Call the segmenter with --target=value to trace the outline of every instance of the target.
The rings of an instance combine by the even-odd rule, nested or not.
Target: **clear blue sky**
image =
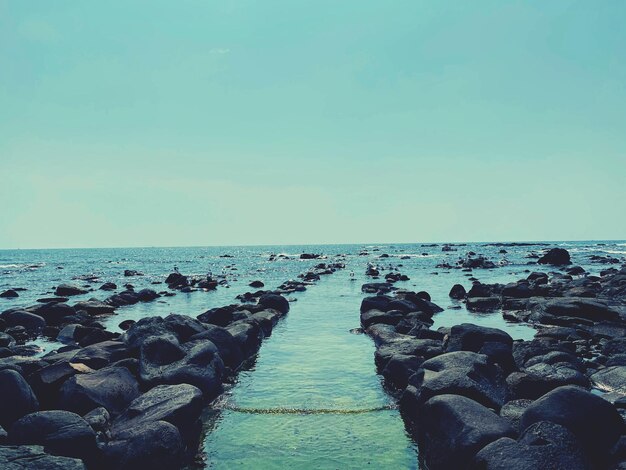
[[[0,248],[305,243],[591,239],[626,239],[626,3],[622,1],[365,1],[361,0],[167,1],[0,0]]]

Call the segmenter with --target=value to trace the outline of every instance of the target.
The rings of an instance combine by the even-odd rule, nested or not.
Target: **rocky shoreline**
[[[238,296],[239,303],[211,309],[194,318],[184,315],[152,316],[124,323],[124,334],[110,333],[97,321],[121,306],[151,301],[164,294],[147,289],[136,292],[130,288],[103,301],[91,300],[68,305],[64,296],[74,295],[74,286],[63,285],[56,288],[59,298],[26,308],[9,309],[1,313],[0,353],[0,467],[10,469],[40,468],[45,469],[120,468],[174,469],[193,459],[197,455],[201,430],[200,414],[224,391],[224,385],[234,381],[238,372],[252,361],[264,340],[289,310],[288,294],[302,291],[319,279],[344,267],[342,263],[321,263],[295,280],[286,281],[277,290],[259,290]],[[34,357],[32,348],[17,343],[41,334],[62,340],[69,344],[41,357]],[[217,284],[210,279],[192,281],[175,271],[165,281],[172,290],[215,288]]]
[[[501,310],[505,319],[533,324],[539,331],[532,341],[514,341],[505,331],[466,323],[432,331],[433,316],[442,309],[431,303],[428,293],[399,290],[386,283],[364,284],[362,292],[378,294],[363,299],[361,306],[361,325],[376,344],[376,365],[391,393],[398,397],[403,418],[419,446],[420,458],[428,470],[449,469],[501,470],[508,469],[626,469],[626,267],[605,269],[600,276],[587,275],[583,269],[570,266],[570,255],[564,249],[551,249],[538,261],[562,270],[550,274],[533,272],[524,279],[506,285],[474,283],[468,291],[461,285],[452,286],[450,297],[466,304],[469,311],[490,312]]]

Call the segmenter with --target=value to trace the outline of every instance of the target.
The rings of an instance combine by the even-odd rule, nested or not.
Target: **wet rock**
[[[574,435],[565,428],[554,423],[544,421],[534,424],[525,431],[517,442],[509,438],[502,438],[486,446],[478,452],[474,460],[473,470],[533,470],[537,469],[556,470],[589,470],[589,466],[580,449],[580,444]]]
[[[233,310],[229,308],[221,307],[212,308],[201,314],[197,316],[198,320],[204,323],[225,327],[233,321]]]
[[[498,410],[505,403],[507,390],[503,372],[499,367],[488,362],[488,358],[483,355],[467,351],[460,351],[442,354],[424,362],[416,374],[411,379],[402,399],[403,407],[408,405],[417,410],[421,404],[433,397],[439,395],[451,394],[462,395],[486,406]]]
[[[418,427],[418,441],[420,448],[420,454],[430,470],[457,469],[466,468],[478,451],[488,444],[504,437],[514,438],[516,433],[508,422],[480,404],[466,397],[455,395],[441,395],[432,398],[424,404],[422,412],[423,425]]]
[[[4,311],[0,316],[5,322],[8,327],[21,326],[30,331],[35,331],[43,329],[46,325],[46,321],[40,316],[36,314],[25,311],[17,310]]]
[[[616,366],[607,367],[596,372],[591,375],[590,378],[594,385],[599,389],[610,392],[617,392],[626,395],[626,365],[614,365]]]
[[[467,310],[474,312],[492,312],[500,308],[501,304],[501,298],[493,296],[495,297],[468,297],[466,302]]]
[[[66,322],[68,318],[76,314],[76,310],[72,307],[64,303],[51,302],[39,306],[33,313],[43,317],[48,325],[58,326]]]
[[[71,359],[71,362],[84,364],[92,369],[100,369],[116,361],[127,358],[130,354],[128,349],[125,344],[119,341],[106,341],[90,345],[78,350]]]
[[[139,386],[135,377],[124,367],[109,367],[94,372],[76,375],[67,380],[60,389],[58,406],[62,409],[74,412],[83,415],[99,407],[104,407],[112,415],[119,415],[139,394]]]
[[[253,288],[260,288],[264,287],[264,283],[263,282],[259,280],[257,280],[250,282],[248,285]]]
[[[506,380],[510,392],[510,396],[514,398],[537,399],[550,391],[562,386],[569,385],[576,385],[584,387],[589,387],[589,381],[585,375],[571,367],[563,364],[552,365],[550,364],[540,363],[526,368],[523,372],[514,372],[508,376]]]
[[[27,379],[33,390],[40,399],[42,408],[52,408],[56,405],[58,398],[58,392],[63,383],[68,379],[77,373],[76,369],[70,365],[70,361],[60,361],[42,368],[30,374]]]
[[[110,439],[110,434],[111,418],[109,413],[104,407],[96,408],[83,416],[83,418],[89,425],[97,435],[106,440]]]
[[[27,414],[38,410],[39,404],[37,399],[31,388],[24,378],[14,370],[0,370],[0,425],[6,429],[14,422],[18,419]]]
[[[85,289],[71,284],[60,284],[55,290],[55,295],[58,296],[68,297],[71,296],[84,294],[89,291]]]
[[[392,310],[385,312],[378,310],[370,310],[365,312],[361,313],[361,323],[364,328],[367,328],[372,325],[378,323],[393,325],[397,325],[404,316],[404,313],[398,310]]]
[[[72,458],[50,455],[44,452],[43,447],[31,445],[32,446],[0,446],[0,467],[4,470],[32,470],[36,464],[37,470],[85,470],[85,466],[81,460]]]
[[[552,248],[545,253],[537,262],[539,264],[547,264],[555,266],[559,266],[571,264],[569,252],[565,249],[559,248]]]
[[[170,274],[169,274],[165,281],[168,286],[173,289],[186,287],[190,285],[188,278],[180,273],[175,272]]]
[[[114,313],[114,307],[106,303],[100,301],[96,299],[91,299],[87,301],[78,302],[74,305],[74,309],[77,311],[81,310],[86,311],[90,315],[105,315]]]
[[[385,294],[390,292],[396,289],[393,285],[387,282],[375,282],[373,283],[367,283],[363,284],[361,288],[362,292],[372,294]]]
[[[253,322],[248,322],[244,320],[234,322],[225,329],[230,333],[242,352],[244,358],[248,358],[254,355],[258,350],[264,337],[263,331],[259,325]]]
[[[565,427],[571,431],[578,439],[582,448],[594,464],[601,466],[605,461],[611,448],[617,441],[624,429],[624,424],[618,412],[609,402],[578,387],[572,386],[564,386],[556,389],[548,393],[529,406],[522,416],[521,425],[525,429],[532,425],[541,421],[549,421]]]
[[[203,409],[203,395],[201,390],[194,386],[187,384],[177,385],[160,385],[153,388],[133,401],[121,416],[112,425],[112,435],[118,435],[124,431],[142,427],[155,421],[165,421],[176,426],[182,436],[189,436],[197,429],[196,425]]]
[[[460,300],[464,299],[466,295],[466,291],[464,287],[463,286],[459,284],[455,284],[451,289],[448,296],[454,299]]]
[[[224,372],[224,365],[215,345],[209,341],[190,343],[189,347],[183,348],[173,336],[160,336],[147,339],[141,346],[140,355],[140,377],[143,383],[150,387],[163,384],[172,385],[187,383],[200,388],[208,400],[215,398],[222,390],[221,380]]]
[[[244,358],[238,343],[233,337],[229,331],[221,327],[213,325],[208,325],[205,330],[191,337],[189,341],[209,340],[218,348],[219,354],[227,367],[234,371],[240,366]]]
[[[102,449],[103,455],[102,467],[123,470],[135,470],[141,468],[145,468],[153,470],[169,470],[180,468],[180,464],[184,447],[179,431],[174,425],[164,421],[154,421],[141,426],[125,430],[115,435],[112,440],[105,444]]]
[[[117,289],[117,285],[114,283],[110,282],[106,282],[98,289],[106,291],[112,291]]]
[[[258,303],[266,309],[272,309],[282,313],[287,314],[289,310],[289,303],[287,299],[281,295],[268,293],[263,295],[259,298]]]
[[[44,450],[50,454],[89,460],[96,456],[97,450],[95,433],[85,420],[78,415],[67,411],[54,410],[50,411],[42,411],[29,414],[16,421],[9,430],[9,440],[14,444],[34,444],[44,446]]]
[[[135,270],[125,270],[124,272],[124,276],[127,277],[139,276],[143,276],[143,273],[140,272]]]
[[[396,355],[392,355],[387,362],[382,374],[386,378],[387,383],[399,390],[404,390],[408,384],[411,376],[417,372],[423,361],[423,359],[419,357],[410,355],[398,354]]]
[[[19,293],[12,289],[8,289],[0,293],[0,298],[15,298],[19,297]]]
[[[146,340],[156,336],[173,336],[180,342],[186,342],[190,337],[203,331],[208,327],[199,321],[188,316],[172,314],[164,318],[156,316],[154,317],[145,317],[141,319],[134,324],[125,332],[124,337],[126,344],[131,351],[137,351]]]
[[[509,401],[502,406],[499,413],[500,416],[508,420],[517,431],[520,432],[522,431],[521,426],[521,418],[526,409],[532,404],[533,400],[527,399],[515,399]]]

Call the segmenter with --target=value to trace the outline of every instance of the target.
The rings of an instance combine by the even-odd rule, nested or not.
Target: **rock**
[[[96,299],[91,299],[87,301],[78,302],[74,305],[74,309],[77,311],[81,310],[86,311],[90,315],[105,315],[114,313],[115,308],[108,304],[100,301]]]
[[[59,396],[59,408],[83,415],[99,407],[104,407],[112,415],[119,415],[139,394],[139,388],[136,378],[124,367],[109,367],[94,372],[76,375],[67,380],[60,389]]]
[[[31,470],[35,468],[38,470],[85,470],[85,466],[81,460],[72,458],[50,455],[44,452],[42,446],[0,446],[0,467],[4,470]]]
[[[472,312],[492,312],[500,308],[501,304],[501,300],[500,297],[494,297],[468,297],[466,303],[467,309]]]
[[[464,287],[463,286],[459,284],[455,284],[451,289],[449,293],[449,297],[454,298],[452,299],[460,300],[464,299],[466,295],[466,291]]]
[[[228,330],[214,325],[208,325],[204,331],[195,335],[190,338],[190,341],[207,340],[211,341],[218,348],[219,354],[225,365],[235,371],[240,365],[244,358],[241,350],[238,344]]]
[[[512,398],[527,399],[537,399],[550,391],[562,386],[569,385],[576,385],[584,387],[589,386],[589,381],[585,375],[571,367],[560,365],[555,365],[540,363],[526,368],[524,372],[514,372],[509,375],[506,380]]]
[[[615,366],[607,367],[596,372],[591,375],[590,378],[593,383],[598,389],[609,392],[617,392],[626,395],[626,365],[617,365]]]
[[[96,408],[83,416],[83,418],[95,432],[99,435],[105,436],[107,440],[110,436],[110,424],[111,418],[109,413],[104,407]]]
[[[416,409],[432,397],[439,395],[451,394],[462,395],[486,406],[498,410],[505,403],[507,390],[503,372],[499,367],[488,362],[488,358],[484,355],[466,351],[457,351],[443,354],[425,361],[415,375],[410,380],[402,399],[403,408],[409,407]]]
[[[466,397],[446,394],[433,397],[423,405],[418,433],[418,440],[421,456],[430,470],[441,470],[466,468],[476,453],[486,445],[503,437],[515,437],[516,433],[508,422],[480,404]]]
[[[78,458],[85,460],[93,459],[97,453],[96,438],[94,431],[85,420],[78,415],[67,411],[54,410],[52,411],[42,411],[29,414],[16,421],[11,427],[9,433],[9,440],[14,444],[34,444],[44,446],[44,450],[50,454]]]
[[[125,342],[131,351],[137,351],[147,339],[157,336],[173,336],[180,342],[184,342],[194,335],[204,331],[207,327],[202,323],[188,316],[171,314],[164,318],[156,316],[154,317],[144,317],[131,326],[124,335]]]
[[[67,284],[60,284],[55,290],[55,295],[58,296],[68,297],[71,296],[84,294],[88,292],[87,290],[82,288],[75,285]]]
[[[19,293],[12,289],[8,289],[0,293],[0,298],[15,298],[19,297]]]
[[[179,384],[177,385],[160,385],[153,388],[133,401],[121,416],[113,423],[112,434],[117,435],[126,430],[142,427],[152,422],[165,421],[177,427],[182,437],[196,430],[196,424],[202,412],[203,406],[203,395],[201,390],[194,386],[187,384]]]
[[[76,314],[76,310],[65,303],[49,302],[40,306],[33,312],[42,317],[43,317],[48,325],[58,326],[66,322],[68,317],[70,317]]]
[[[565,386],[556,389],[546,394],[529,406],[522,416],[521,421],[521,427],[525,429],[532,425],[541,421],[549,421],[565,427],[571,431],[578,439],[582,448],[590,458],[592,462],[600,467],[605,464],[611,448],[617,441],[624,429],[624,424],[619,414],[611,404],[600,397],[578,387],[574,386]]]
[[[376,282],[372,283],[366,283],[362,285],[361,289],[363,293],[376,294],[386,294],[396,289],[393,285],[387,282]]]
[[[189,286],[189,281],[187,277],[177,272],[169,274],[165,281],[169,288],[180,288]]]
[[[153,470],[170,470],[180,468],[183,451],[183,443],[178,429],[173,425],[164,421],[154,421],[138,427],[125,430],[113,436],[113,439],[103,446],[103,467],[124,470],[148,469]]]
[[[569,317],[578,317],[595,321],[618,321],[620,318],[619,312],[609,306],[604,302],[593,299],[585,298],[561,298],[550,300],[543,305],[543,310],[550,315]]]
[[[18,311],[11,310],[3,312],[0,316],[6,323],[7,327],[21,326],[30,331],[35,331],[43,329],[46,325],[46,321],[40,316],[36,314],[25,311],[17,310]]]
[[[232,336],[239,347],[245,359],[251,357],[259,350],[262,341],[265,337],[263,331],[258,324],[253,322],[241,321],[236,321],[229,325],[226,329]]]
[[[156,299],[160,297],[160,295],[155,291],[151,289],[142,289],[136,293],[137,297],[140,302],[148,302]]]
[[[57,402],[59,389],[66,380],[77,373],[76,369],[70,365],[69,361],[62,360],[58,362],[39,369],[28,376],[28,381],[36,395],[40,398],[40,403],[43,409],[52,408]]]
[[[533,470],[537,469],[554,470],[590,470],[580,449],[580,445],[575,436],[565,428],[554,423],[544,421],[534,424],[526,430],[517,442],[509,438],[502,438],[486,446],[478,452],[474,460],[473,470]]]
[[[39,404],[37,399],[28,383],[19,373],[14,370],[5,369],[0,371],[0,425],[6,429],[14,422],[18,419],[27,414],[38,410]]]
[[[84,364],[93,369],[100,369],[112,363],[129,357],[129,351],[124,343],[117,341],[103,341],[80,349],[71,357],[71,362]]]
[[[100,288],[100,290],[108,291],[112,291],[117,289],[117,285],[115,283],[109,282],[105,282]]]
[[[225,327],[233,321],[233,310],[228,308],[220,307],[212,308],[201,314],[197,316],[198,320],[204,323]]]
[[[552,248],[540,258],[537,262],[539,264],[548,264],[556,266],[559,266],[571,264],[569,251],[561,248]]]
[[[264,294],[259,298],[258,303],[267,309],[273,309],[278,311],[283,314],[287,314],[289,310],[289,303],[287,299],[281,295],[275,294]]]
[[[387,362],[382,374],[390,385],[399,390],[404,390],[409,382],[409,378],[418,370],[424,360],[419,357],[410,355],[398,354],[396,355],[392,355]]]
[[[525,410],[532,404],[533,400],[527,399],[515,399],[510,401],[509,401],[502,406],[499,413],[500,416],[508,420],[517,431],[520,432],[522,431],[521,426],[521,418]]]
[[[144,274],[140,272],[135,270],[124,270],[124,276],[126,277],[141,276]]]
[[[506,345],[512,349],[513,339],[509,334],[499,329],[480,326],[468,323],[455,325],[451,328],[446,340],[444,347],[447,352],[460,351],[465,351],[480,352],[483,347],[488,343],[501,343]]]
[[[250,282],[248,285],[253,288],[260,288],[264,287],[264,283],[263,282],[259,280],[257,280]]]
[[[224,365],[215,345],[209,341],[204,341],[193,344],[185,350],[173,336],[161,336],[147,339],[143,344],[140,351],[140,377],[143,383],[149,387],[153,387],[160,384],[175,385],[185,383],[193,385],[200,389],[208,400],[215,398],[222,390],[221,380],[224,372]]]
[[[365,329],[372,325],[378,323],[393,325],[397,325],[404,316],[404,313],[398,310],[392,310],[385,312],[378,310],[371,310],[361,313],[361,324]]]

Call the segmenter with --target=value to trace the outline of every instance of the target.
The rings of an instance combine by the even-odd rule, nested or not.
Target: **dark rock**
[[[432,398],[423,405],[421,416],[422,425],[418,426],[418,440],[421,456],[430,470],[442,470],[466,468],[478,451],[488,444],[504,437],[515,437],[516,433],[508,422],[480,404],[466,397],[455,395],[440,395]]]
[[[191,337],[189,341],[209,340],[218,348],[219,354],[225,365],[235,371],[240,365],[244,358],[241,350],[238,344],[228,330],[214,325],[208,325],[205,330]]]
[[[71,362],[84,364],[93,369],[100,369],[114,362],[125,358],[129,356],[129,351],[124,343],[117,341],[106,341],[87,346],[77,351],[72,358]]]
[[[94,459],[97,450],[95,433],[86,421],[78,415],[67,411],[54,410],[31,413],[21,418],[12,425],[9,432],[9,440],[14,444],[34,444],[44,446],[45,451],[54,455],[79,458],[85,460]]]
[[[87,290],[77,286],[69,284],[60,284],[55,290],[55,295],[58,296],[68,297],[71,296],[84,294],[88,292]]]
[[[105,315],[109,314],[114,313],[114,307],[106,303],[100,301],[96,299],[91,299],[87,301],[78,302],[74,305],[74,309],[77,311],[81,310],[86,311],[90,315]]]
[[[618,412],[609,402],[578,387],[572,386],[564,386],[556,389],[548,393],[529,406],[522,416],[521,425],[525,429],[532,425],[541,421],[549,421],[568,428],[578,439],[581,446],[593,463],[600,465],[605,464],[610,450],[624,430],[624,424]]]
[[[203,395],[201,390],[194,386],[187,384],[161,385],[153,388],[133,401],[122,415],[113,423],[112,434],[117,435],[126,430],[142,427],[152,422],[165,421],[177,427],[182,436],[194,431],[195,425],[199,418],[203,408]]]
[[[367,283],[363,284],[361,288],[362,292],[372,294],[385,294],[390,292],[396,289],[393,285],[387,282],[375,282],[373,283]]]
[[[539,264],[548,264],[556,266],[560,266],[564,265],[571,264],[569,251],[561,248],[552,248],[540,258],[537,262]]]
[[[455,284],[451,289],[448,296],[454,299],[460,300],[464,299],[466,295],[466,291],[464,287],[463,286],[459,284]]]
[[[549,300],[543,307],[544,311],[549,314],[555,316],[578,317],[595,321],[616,321],[620,318],[619,313],[604,302],[585,298],[561,298]]]
[[[516,399],[506,402],[501,408],[499,414],[503,418],[507,419],[518,432],[522,432],[521,425],[521,418],[526,409],[532,404],[533,400],[527,399]]]
[[[483,355],[467,351],[459,351],[443,354],[425,361],[415,375],[411,379],[402,399],[402,403],[405,408],[409,405],[415,409],[434,396],[448,394],[462,395],[486,406],[498,410],[505,403],[507,390],[502,370],[497,366],[488,362],[488,358]]]
[[[119,415],[139,394],[139,387],[136,379],[125,367],[109,367],[94,372],[76,375],[67,380],[60,389],[59,396],[59,408],[71,411],[83,415],[99,407],[104,407],[112,415]]]
[[[174,425],[164,421],[154,421],[141,426],[125,430],[113,436],[113,439],[102,447],[103,457],[102,468],[114,468],[120,470],[135,470],[141,468],[156,470],[170,470],[180,468],[181,461],[184,447],[180,433]]]
[[[161,336],[147,339],[142,345],[140,352],[140,379],[149,387],[162,384],[173,385],[186,383],[196,386],[202,391],[208,400],[215,398],[222,390],[221,380],[224,372],[224,365],[216,347],[211,341],[204,341],[193,344],[186,350],[181,347],[174,336]]]
[[[532,425],[526,430],[517,442],[509,438],[502,438],[486,446],[478,452],[474,460],[473,470],[533,470],[537,469],[552,470],[589,470],[589,466],[580,449],[580,444],[574,435],[567,429],[554,423],[543,421]]]
[[[125,270],[124,272],[124,276],[126,277],[141,276],[144,274],[140,272],[135,270]]]
[[[97,435],[100,435],[104,437],[108,440],[110,436],[110,424],[111,418],[109,413],[104,407],[96,408],[83,416],[83,418],[89,425]]]
[[[189,286],[189,279],[185,276],[177,272],[169,274],[165,281],[169,288],[180,288]]]
[[[4,470],[31,470],[35,468],[38,470],[85,470],[85,466],[81,460],[72,458],[50,455],[44,452],[43,447],[31,445],[33,446],[0,446],[0,467]]]
[[[609,392],[617,392],[626,395],[626,364],[624,365],[618,365],[607,367],[596,372],[591,375],[590,378],[594,385],[599,389]]]
[[[15,310],[10,310],[2,313],[0,316],[6,323],[7,327],[21,326],[30,331],[42,330],[46,325],[46,321],[40,316],[36,314],[25,311]]]
[[[198,320],[204,323],[211,324],[223,327],[229,325],[233,320],[233,310],[228,308],[220,307],[212,308],[201,314],[197,316]]]
[[[260,288],[264,287],[264,283],[263,282],[259,280],[256,280],[249,283],[249,286],[255,288]]]
[[[226,329],[232,336],[242,352],[244,358],[248,358],[254,355],[258,350],[264,337],[265,337],[263,331],[259,325],[253,322],[249,322],[245,321],[236,321],[229,325]]]
[[[6,429],[16,420],[27,414],[38,410],[39,404],[37,399],[31,388],[24,378],[14,370],[5,369],[7,370],[0,370],[0,425]]]
[[[117,285],[116,284],[111,282],[106,282],[108,283],[104,283],[100,288],[100,290],[109,291],[115,290],[117,289]]]
[[[468,323],[464,323],[459,325],[455,325],[451,328],[446,341],[444,347],[447,352],[458,351],[466,351],[479,352],[489,343],[500,343],[506,345],[510,351],[513,343],[512,337],[507,333],[499,329],[480,326]]]
[[[289,303],[287,299],[281,295],[268,293],[263,295],[259,298],[258,303],[267,309],[273,309],[278,311],[284,314],[288,313],[289,309]]]
[[[466,302],[467,310],[474,312],[492,312],[500,308],[501,304],[501,298],[493,296],[495,297],[468,297]]]
[[[562,386],[569,385],[575,385],[586,387],[589,385],[589,381],[585,375],[571,367],[560,365],[555,365],[540,363],[526,368],[524,372],[515,372],[509,375],[506,380],[512,398],[537,399],[550,391]]]
[[[19,293],[12,289],[8,289],[0,293],[0,298],[15,298],[19,297]]]
[[[58,326],[66,322],[67,318],[76,314],[76,310],[72,307],[64,303],[51,302],[42,305],[33,312],[42,317],[43,317],[48,325]]]

